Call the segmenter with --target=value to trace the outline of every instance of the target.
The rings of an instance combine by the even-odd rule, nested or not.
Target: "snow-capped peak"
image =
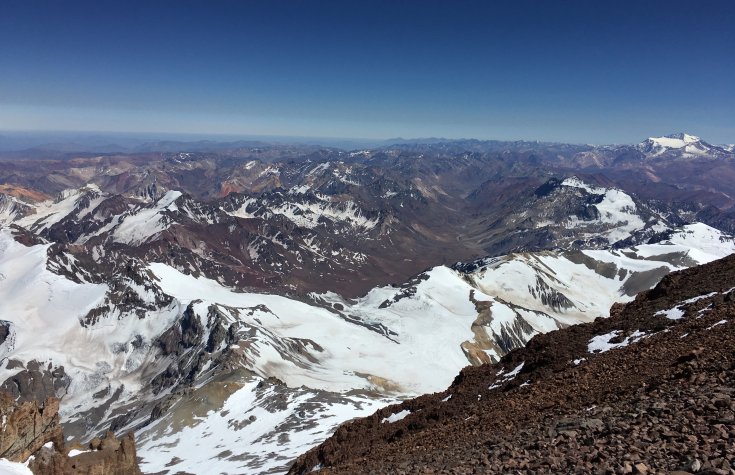
[[[649,157],[656,157],[671,152],[673,152],[685,158],[710,154],[713,150],[712,146],[702,140],[700,137],[681,132],[660,137],[650,137],[638,145],[639,150]]]
[[[701,138],[697,136],[691,135],[684,132],[679,132],[681,133],[676,133],[665,136],[663,137],[666,138],[682,140],[687,143],[695,142],[701,140]]]
[[[682,148],[689,144],[700,142],[700,138],[696,136],[683,133],[675,133],[677,134],[672,134],[661,137],[649,137],[646,142],[651,142],[656,145],[667,148]]]

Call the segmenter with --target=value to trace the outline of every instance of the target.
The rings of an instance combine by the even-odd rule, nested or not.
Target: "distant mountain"
[[[157,152],[214,152],[237,149],[242,147],[283,145],[339,148],[345,150],[379,147],[387,142],[377,139],[253,135],[184,134],[176,133],[135,133],[87,132],[3,131],[0,135],[0,153],[6,156],[16,156],[20,152],[27,152],[20,156],[38,156],[57,158],[67,153],[77,154],[134,153]]]
[[[651,137],[639,144],[637,148],[644,153],[647,158],[653,158],[660,157],[664,155],[674,155],[680,158],[707,157],[718,158],[732,151],[720,147],[709,144],[698,137],[684,133],[677,133],[660,137]]]

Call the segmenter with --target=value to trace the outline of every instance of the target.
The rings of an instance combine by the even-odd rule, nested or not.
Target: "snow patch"
[[[381,423],[393,423],[401,420],[411,414],[411,410],[403,410],[399,412],[392,414],[391,415],[387,417],[382,419]]]
[[[677,320],[682,319],[685,313],[682,308],[686,305],[691,304],[703,299],[708,298],[712,296],[717,294],[717,292],[712,292],[707,294],[691,298],[684,301],[670,309],[657,311],[654,315],[664,316],[668,319],[673,320]]]
[[[4,458],[0,458],[0,474],[7,475],[33,475],[32,471],[24,464],[10,461]]]
[[[726,320],[721,320],[708,327],[707,326],[707,330],[710,330],[717,326],[725,324],[729,321]]]
[[[68,454],[69,457],[73,457],[81,454],[90,452],[90,450],[85,450],[71,449]]]
[[[616,330],[606,334],[593,337],[588,344],[588,353],[603,353],[613,349],[627,346],[632,343],[636,342],[645,337],[646,333],[637,330],[629,336],[625,337],[625,339],[618,343],[612,343],[609,341],[620,335],[622,331]]]

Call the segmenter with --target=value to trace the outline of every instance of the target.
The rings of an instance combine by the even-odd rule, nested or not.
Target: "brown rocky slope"
[[[709,264],[671,274],[652,290],[642,293],[630,305],[614,305],[609,318],[534,337],[526,347],[509,353],[499,364],[465,368],[445,392],[421,397],[379,410],[372,416],[343,424],[330,439],[298,458],[289,473],[302,474],[318,468],[319,473],[676,473],[735,473],[735,303],[735,254]]]

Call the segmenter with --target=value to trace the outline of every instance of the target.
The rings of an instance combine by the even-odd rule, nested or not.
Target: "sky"
[[[276,0],[248,1],[78,1],[4,0],[0,9],[0,130],[46,130],[189,133],[372,138],[376,139],[429,137],[545,140],[580,143],[636,143],[648,137],[683,131],[698,135],[712,143],[735,143],[735,1],[595,1],[342,1]]]

